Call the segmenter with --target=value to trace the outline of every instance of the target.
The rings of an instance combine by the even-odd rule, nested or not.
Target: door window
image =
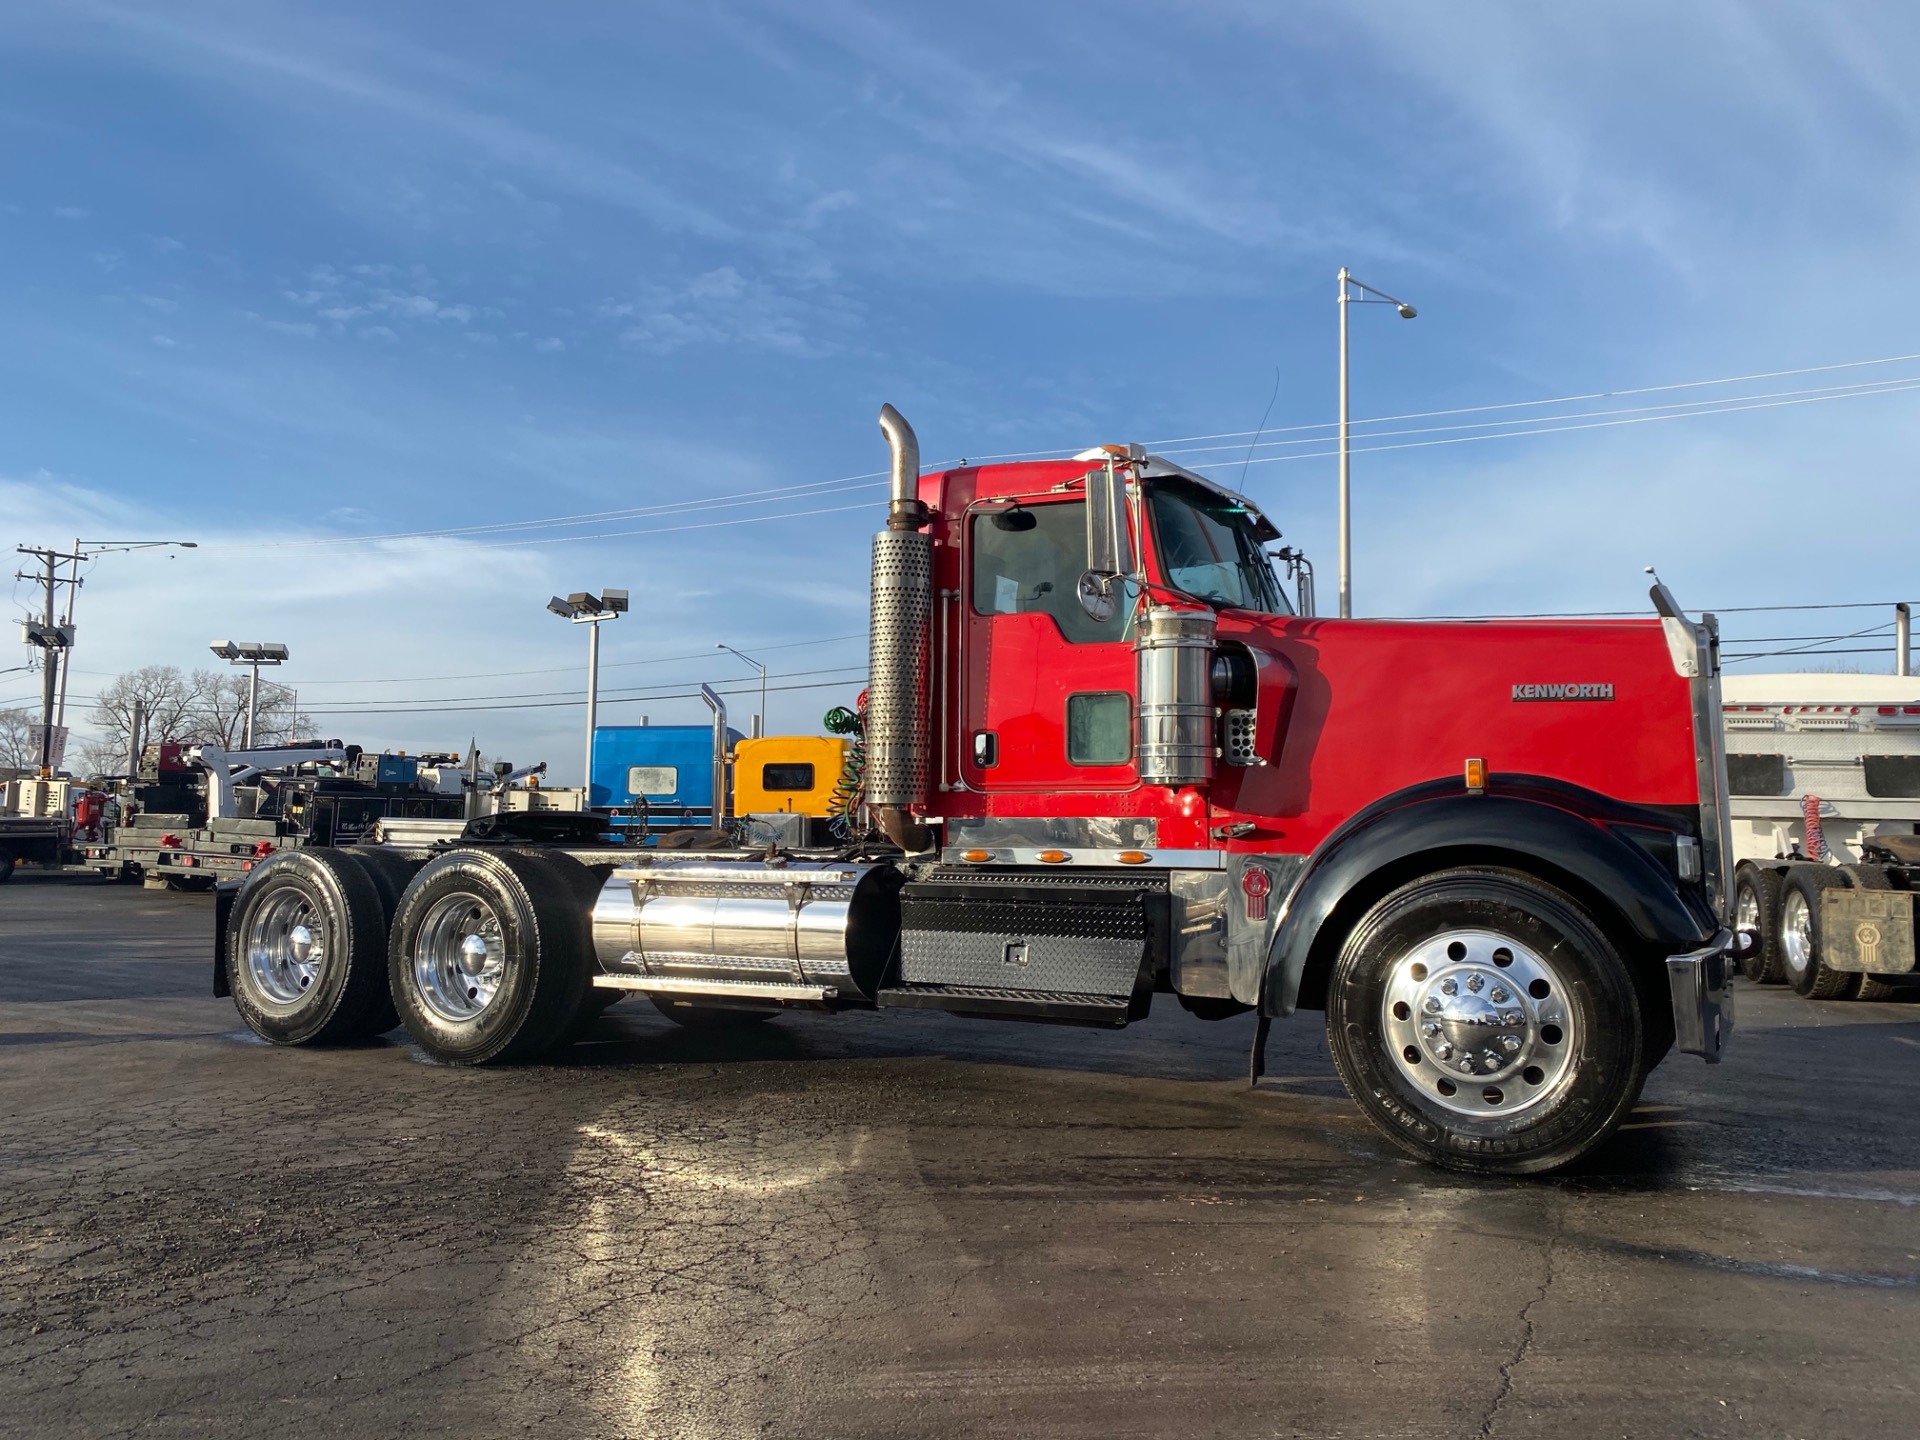
[[[1091,620],[1078,599],[1077,584],[1086,564],[1085,501],[1070,501],[1021,506],[974,516],[971,533],[973,610],[983,616],[1042,613],[1051,617],[1069,643],[1119,642],[1126,638],[1131,609],[1131,595],[1120,595],[1108,620]]]

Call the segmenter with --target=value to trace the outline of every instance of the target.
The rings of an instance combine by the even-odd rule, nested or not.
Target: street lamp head
[[[1401,318],[1409,320],[1416,318],[1417,312],[1414,306],[1403,302],[1398,305],[1398,313]]]
[[[554,595],[547,603],[546,608],[558,616],[571,619],[575,612],[573,606],[566,600]]]
[[[629,612],[629,592],[624,589],[603,589],[601,599],[606,612],[615,614]]]
[[[574,614],[585,614],[598,612],[602,608],[600,598],[589,592],[571,592],[567,598],[567,603],[572,607]]]

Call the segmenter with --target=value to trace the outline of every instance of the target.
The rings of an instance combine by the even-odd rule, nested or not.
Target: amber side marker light
[[[1134,865],[1148,863],[1151,857],[1147,852],[1136,850],[1127,850],[1119,852],[1117,859],[1121,864]]]
[[[984,863],[992,860],[992,852],[984,849],[971,849],[964,852],[962,858],[971,863]]]
[[[1465,786],[1469,793],[1484,793],[1487,781],[1486,761],[1481,758],[1469,758],[1465,760],[1464,771]]]
[[[1071,858],[1068,852],[1056,849],[1047,849],[1039,852],[1038,858],[1041,862],[1051,864],[1064,863]]]

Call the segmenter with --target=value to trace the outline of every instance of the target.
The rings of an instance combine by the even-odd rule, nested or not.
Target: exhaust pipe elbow
[[[920,451],[916,435],[910,423],[889,402],[881,407],[879,425],[888,442],[891,454],[890,496],[888,527],[894,530],[915,530],[926,524],[926,509],[918,497]]]

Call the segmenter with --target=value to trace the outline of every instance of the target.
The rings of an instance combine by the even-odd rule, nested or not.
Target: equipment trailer
[[[1249,500],[1135,447],[920,475],[914,432],[890,405],[880,415],[894,460],[887,529],[875,537],[864,787],[877,838],[837,849],[632,850],[596,841],[593,816],[495,815],[431,850],[309,847],[267,858],[221,906],[216,981],[259,1035],[285,1045],[348,1039],[400,1019],[426,1053],[453,1064],[530,1060],[565,1042],[600,1003],[636,991],[686,1023],[747,1023],[784,1010],[915,1007],[983,1017],[1123,1026],[1166,996],[1207,1019],[1256,1012],[1255,1077],[1268,1023],[1299,1008],[1324,1009],[1333,1056],[1353,1098],[1393,1144],[1439,1165],[1480,1172],[1540,1172],[1567,1164],[1611,1134],[1670,1047],[1717,1060],[1731,1032],[1729,868],[1716,635],[1655,586],[1656,620],[1465,623],[1327,620],[1293,613],[1262,551],[1279,533]]]

